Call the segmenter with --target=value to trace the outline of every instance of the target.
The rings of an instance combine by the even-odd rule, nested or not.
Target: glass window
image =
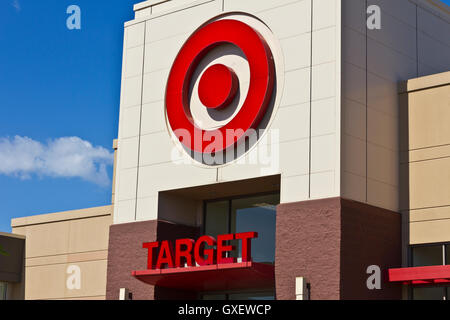
[[[412,247],[412,267],[431,266],[436,266],[446,264],[450,264],[450,254],[449,245],[428,245]],[[412,296],[413,300],[448,300],[450,297],[450,287],[412,287]]]
[[[7,286],[7,284],[2,282],[0,282],[0,300],[6,300]]]
[[[279,194],[267,195],[212,202],[206,202],[205,209],[204,234],[216,237],[221,234],[249,232],[258,232],[258,238],[252,240],[252,258],[254,262],[274,263],[275,255],[276,206],[279,204]],[[230,242],[236,249],[229,255],[237,258],[241,258],[241,241],[234,240]]]
[[[243,198],[206,202],[205,205],[204,234],[216,237],[221,234],[239,233],[246,232],[257,232],[259,236],[251,241],[252,251],[252,261],[262,263],[274,263],[275,255],[276,205],[279,205],[279,194],[266,195]],[[273,300],[275,297],[275,288],[270,288],[263,292],[259,291],[255,288],[248,288],[247,290],[236,292],[213,292],[203,293],[200,297],[204,300]],[[232,240],[231,244],[235,246],[235,250],[228,255],[233,257],[241,258],[242,245],[240,241]]]
[[[254,262],[274,263],[275,259],[275,241],[276,219],[276,207],[279,203],[279,195],[269,195],[249,198],[233,200],[231,214],[231,233],[238,233],[254,231],[258,233],[258,238],[252,240],[252,258]],[[239,240],[237,251],[237,257],[241,257],[241,243]]]
[[[210,202],[206,203],[205,218],[205,226],[204,230],[205,234],[210,236],[217,237],[217,235],[229,233],[229,200],[224,201]]]
[[[432,246],[425,246],[413,247],[412,251],[413,263],[413,267],[427,266],[442,265],[443,263],[443,252],[442,245],[434,245]]]
[[[446,288],[440,287],[416,287],[418,288],[413,288],[413,300],[444,300],[446,292],[445,291]]]

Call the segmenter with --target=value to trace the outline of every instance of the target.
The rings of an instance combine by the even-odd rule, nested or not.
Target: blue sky
[[[110,204],[111,194],[112,158],[112,140],[117,136],[123,33],[123,23],[133,18],[133,4],[140,0],[78,0],[74,1],[56,0],[37,1],[33,0],[1,0],[0,5],[0,149],[0,231],[10,232],[10,218]],[[81,9],[81,30],[68,30],[66,26],[67,6],[77,4]]]
[[[110,204],[112,167],[110,159],[112,151],[112,141],[117,135],[119,107],[123,30],[123,22],[133,19],[133,4],[140,1],[134,0],[106,1],[102,0],[78,0],[74,1],[54,0],[39,1],[33,0],[1,0],[0,5],[0,87],[0,146],[4,152],[7,147],[18,156],[34,151],[41,163],[19,164],[14,161],[0,173],[0,231],[10,232],[10,218]],[[79,168],[73,172],[65,172],[55,164],[54,158],[74,151],[80,153],[88,163],[95,166],[89,170]],[[75,4],[81,8],[81,30],[68,30],[66,26],[67,6]],[[56,140],[63,137],[78,137],[79,140]],[[28,140],[16,140],[14,136],[28,137]],[[68,164],[75,159],[66,159]],[[102,166],[106,171],[106,179]]]

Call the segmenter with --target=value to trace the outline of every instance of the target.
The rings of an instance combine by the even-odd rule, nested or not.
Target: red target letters
[[[251,239],[259,237],[256,232],[246,232],[244,233],[219,235],[216,239],[210,236],[202,236],[196,241],[189,239],[176,239],[174,249],[169,241],[143,243],[143,248],[148,249],[147,269],[160,269],[163,267],[172,268],[176,267],[193,266],[197,264],[200,266],[218,264],[235,263],[237,258],[227,257],[227,253],[235,250],[234,246],[227,243],[232,240],[238,240],[241,242],[242,262],[251,262]],[[153,257],[157,257],[156,264],[153,260]],[[159,252],[154,251],[155,248],[159,248]]]

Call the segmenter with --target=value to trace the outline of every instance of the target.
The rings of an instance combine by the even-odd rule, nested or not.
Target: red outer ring
[[[171,69],[166,88],[166,110],[168,121],[177,138],[188,148],[194,151],[204,153],[205,149],[211,142],[202,143],[205,132],[209,136],[215,136],[220,133],[223,138],[222,148],[216,148],[213,152],[220,152],[237,143],[250,128],[256,129],[266,111],[273,92],[275,68],[271,51],[266,42],[258,32],[243,22],[236,20],[225,19],[213,22],[197,30],[187,41],[179,52]],[[250,69],[250,82],[247,97],[242,107],[235,117],[227,124],[220,128],[212,131],[205,131],[194,124],[188,101],[189,87],[193,73],[200,61],[210,50],[219,45],[230,43],[240,48],[246,56]],[[227,139],[226,132],[231,129],[235,131],[233,139]],[[189,132],[190,138],[183,137],[177,130]]]

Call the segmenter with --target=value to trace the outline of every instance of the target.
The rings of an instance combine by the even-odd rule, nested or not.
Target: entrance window
[[[444,260],[443,253],[443,249],[442,245],[432,245],[428,246],[421,246],[413,247],[412,251],[413,267],[430,266],[438,265],[442,265]]]
[[[413,246],[411,250],[412,254],[412,267],[433,266],[450,264],[450,244],[431,244],[427,245]],[[412,288],[412,296],[413,300],[446,300],[450,299],[450,288],[443,286],[427,286],[425,287],[416,287]]]
[[[256,262],[273,264],[275,259],[275,240],[276,218],[276,207],[279,203],[279,194],[266,195],[234,199],[206,202],[205,207],[204,234],[216,237],[221,234],[249,232],[258,232],[258,238],[252,240],[252,260]],[[241,258],[241,241],[234,240],[230,242],[237,248],[229,255],[233,257]]]
[[[258,263],[275,264],[275,241],[276,219],[276,205],[280,204],[279,194],[270,194],[249,197],[205,202],[204,221],[204,234],[216,237],[221,234],[226,234],[248,232],[258,232],[258,237],[251,240],[252,251],[251,253],[253,262]],[[222,292],[203,292],[200,296],[201,299],[208,300],[271,300],[275,299],[275,290],[274,285],[262,291],[249,288],[244,291]],[[241,250],[241,241],[234,240],[229,243],[235,246],[235,250],[229,253],[229,256],[237,258],[238,263],[242,257]]]

